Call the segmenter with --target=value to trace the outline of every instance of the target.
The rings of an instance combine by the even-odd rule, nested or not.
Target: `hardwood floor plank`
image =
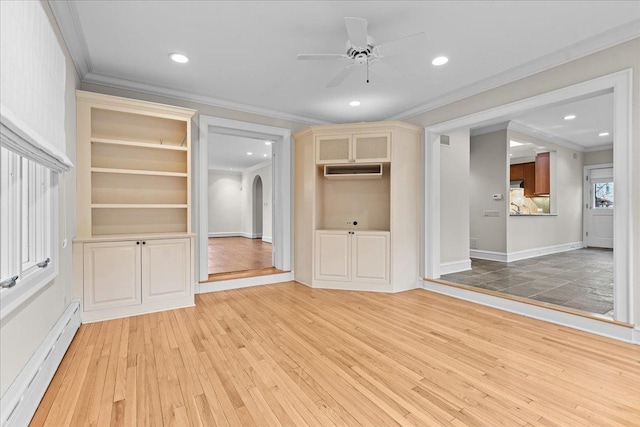
[[[195,307],[82,326],[69,349],[31,425],[193,425],[248,426],[279,425],[302,426],[360,425],[471,426],[640,426],[640,351],[638,347],[421,290],[392,294],[320,290],[289,282],[280,284],[198,295]]]

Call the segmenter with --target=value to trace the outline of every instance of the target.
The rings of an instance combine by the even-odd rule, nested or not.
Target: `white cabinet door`
[[[84,293],[83,302],[85,311],[141,304],[141,256],[140,245],[135,241],[118,242],[85,243],[83,248],[84,254]]]
[[[353,282],[361,282],[381,284],[389,284],[389,251],[389,232],[360,232],[356,231],[351,235],[352,245],[352,256]]]
[[[357,163],[380,162],[391,162],[391,133],[373,133],[353,134],[353,158]]]
[[[351,239],[348,231],[316,231],[315,272],[315,280],[342,281],[351,281]]]
[[[342,164],[352,162],[352,147],[351,143],[352,139],[350,135],[336,135],[334,136],[319,136],[315,138],[316,158],[316,164]]]
[[[155,300],[185,296],[191,294],[191,280],[190,239],[168,239],[164,240],[148,240],[142,241],[142,285],[144,302]]]

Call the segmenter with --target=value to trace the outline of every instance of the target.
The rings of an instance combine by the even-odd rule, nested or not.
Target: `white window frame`
[[[58,187],[59,173],[41,164],[33,175],[33,186],[34,196],[31,202],[38,200],[35,213],[30,219],[30,228],[35,234],[36,250],[33,254],[34,258],[23,264],[22,237],[22,183],[18,176],[21,171],[24,157],[9,150],[3,153],[12,153],[8,159],[2,159],[0,174],[13,173],[13,178],[9,178],[8,184],[2,186],[0,220],[2,233],[2,245],[0,250],[7,251],[0,259],[9,265],[7,277],[0,277],[0,282],[17,275],[16,284],[10,288],[0,288],[0,319],[3,319],[10,313],[46,286],[51,283],[58,273]],[[38,267],[36,264],[46,259],[50,260],[46,267]]]

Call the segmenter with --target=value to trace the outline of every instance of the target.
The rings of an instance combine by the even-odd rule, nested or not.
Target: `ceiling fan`
[[[329,82],[326,87],[337,87],[357,68],[366,65],[367,69],[367,84],[369,81],[369,68],[382,74],[394,74],[406,67],[406,61],[425,51],[427,39],[426,34],[422,32],[392,41],[377,45],[372,37],[368,35],[367,29],[368,23],[365,18],[345,17],[345,24],[349,39],[346,44],[346,52],[337,54],[297,54],[297,60],[340,60],[349,62],[344,69]]]

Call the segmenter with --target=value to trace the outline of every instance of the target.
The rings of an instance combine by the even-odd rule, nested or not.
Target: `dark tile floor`
[[[507,263],[476,259],[472,259],[472,270],[441,276],[443,280],[509,294],[612,317],[613,313],[613,250],[586,248]]]

